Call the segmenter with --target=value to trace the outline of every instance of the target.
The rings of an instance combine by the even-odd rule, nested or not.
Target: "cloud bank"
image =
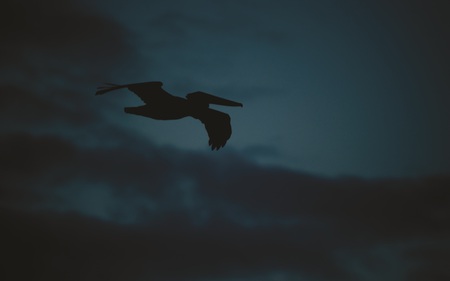
[[[156,279],[161,280],[232,280],[236,279],[272,280],[278,275],[287,280],[307,279],[312,280],[370,280],[369,276],[391,280],[413,280],[414,276],[428,275],[432,269],[435,279],[448,273],[443,264],[448,255],[448,243],[450,211],[447,203],[450,196],[448,189],[449,179],[437,177],[419,180],[389,180],[367,181],[352,178],[328,179],[311,176],[288,170],[259,166],[230,151],[217,160],[204,154],[184,153],[168,147],[158,148],[151,144],[129,139],[127,145],[105,148],[80,147],[64,138],[18,134],[1,137],[2,197],[2,220],[8,235],[9,247],[3,255],[17,257],[8,259],[11,265],[7,271],[10,276],[39,276],[54,280],[70,278],[124,280]],[[32,271],[16,273],[18,267],[32,268]]]

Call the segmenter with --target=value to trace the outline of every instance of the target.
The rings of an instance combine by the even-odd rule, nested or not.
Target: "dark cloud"
[[[2,84],[0,88],[1,95],[0,100],[0,116],[11,121],[2,125],[3,129],[14,127],[16,130],[20,128],[24,129],[54,126],[63,126],[67,128],[74,128],[82,126],[87,126],[91,124],[100,117],[96,112],[93,105],[89,100],[92,99],[92,93],[77,92],[76,90],[71,90],[61,87],[55,86],[44,91],[28,89],[29,87],[11,84]]]
[[[0,46],[0,55],[2,60],[0,84],[0,116],[10,122],[3,122],[0,128],[3,132],[28,132],[49,133],[77,139],[84,143],[95,142],[99,135],[104,134],[106,140],[114,134],[117,126],[111,126],[111,122],[102,115],[113,102],[102,99],[102,108],[93,98],[96,86],[101,83],[119,75],[123,78],[134,72],[138,72],[143,69],[138,52],[133,44],[134,37],[131,32],[116,21],[106,17],[97,12],[88,9],[81,3],[70,1],[63,3],[57,1],[47,0],[38,2],[28,1],[23,2],[7,1],[1,11],[7,15],[1,17],[1,28],[4,43]]]
[[[0,51],[4,72],[3,79],[24,83],[25,81],[33,87],[37,85],[47,85],[51,82],[62,84],[69,82],[74,83],[98,81],[109,77],[119,67],[134,65],[138,69],[136,52],[131,43],[133,38],[130,32],[116,22],[86,9],[81,4],[71,1],[62,2],[47,0],[37,2],[29,1],[21,2],[7,1],[2,9],[1,28],[3,42]]]
[[[33,216],[4,210],[1,213],[3,224],[7,230],[6,237],[11,242],[1,255],[9,255],[6,276],[24,278],[33,276],[38,279],[56,280],[81,278],[85,280],[105,279],[114,280],[137,280],[144,278],[163,280],[204,280],[240,276],[265,275],[273,271],[298,271],[301,267],[307,275],[327,276],[346,275],[342,271],[335,267],[332,260],[324,254],[320,248],[310,249],[290,244],[292,236],[285,230],[273,230],[266,228],[248,230],[228,224],[221,224],[200,228],[193,228],[187,225],[184,217],[169,217],[150,226],[121,226],[74,215],[42,214]],[[16,271],[21,267],[27,267],[28,271]],[[327,268],[327,272],[321,272],[323,267]]]
[[[413,269],[409,275],[407,280],[443,280],[447,279],[450,275],[450,271],[446,265],[446,261],[450,260],[450,246],[447,242],[443,242],[436,239],[435,241],[431,241],[423,244],[420,248],[414,249],[409,251],[408,254],[412,259],[420,261],[420,265]]]
[[[64,174],[60,172],[69,168],[70,159],[74,156],[75,150],[72,146],[56,137],[45,137],[37,139],[33,139],[26,135],[2,135],[0,142],[2,146],[0,154],[2,158],[0,165],[2,171],[1,184],[2,204],[13,205],[13,207],[16,203],[28,205],[44,201],[45,195],[42,193],[48,190],[48,186],[60,185],[64,178]],[[64,167],[60,165],[64,162]]]
[[[113,280],[147,278],[165,280],[196,280],[241,277],[269,276],[278,272],[292,276],[307,276],[313,280],[332,279],[361,280],[351,267],[353,259],[360,259],[363,267],[376,273],[385,270],[387,258],[376,249],[386,247],[398,257],[392,262],[403,268],[402,261],[419,262],[426,272],[429,254],[440,263],[446,251],[433,252],[415,241],[426,242],[435,239],[448,243],[445,237],[449,235],[448,178],[432,178],[420,180],[391,180],[365,181],[351,178],[329,179],[315,177],[288,170],[256,166],[233,152],[224,153],[219,161],[208,154],[182,153],[171,148],[158,148],[150,143],[124,136],[123,145],[107,148],[81,147],[59,137],[19,134],[3,136],[1,140],[2,194],[2,215],[12,243],[4,255],[11,255],[12,270],[18,266],[33,267],[32,274],[50,279],[67,279],[69,271],[84,279],[106,278]],[[91,191],[99,186],[105,187],[110,197],[100,197]],[[121,221],[126,212],[134,213],[133,220]],[[91,198],[84,197],[83,193],[95,195]],[[19,261],[22,255],[28,256],[25,260]],[[48,210],[38,212],[30,213],[31,210]]]

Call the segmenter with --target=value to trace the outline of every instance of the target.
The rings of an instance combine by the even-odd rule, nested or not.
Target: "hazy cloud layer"
[[[432,269],[441,275],[449,274],[442,265],[448,254],[448,243],[450,211],[447,203],[449,199],[449,178],[434,178],[412,181],[403,180],[365,181],[354,179],[322,179],[287,170],[259,167],[232,153],[225,153],[219,161],[202,154],[184,153],[169,148],[159,149],[150,144],[128,139],[128,145],[111,148],[81,148],[61,138],[20,134],[1,137],[2,197],[3,215],[11,240],[11,248],[5,254],[34,255],[21,262],[9,259],[14,266],[34,266],[35,273],[46,278],[67,279],[75,270],[78,277],[89,280],[102,277],[113,280],[151,278],[166,280],[193,280],[233,278],[269,278],[274,274],[284,274],[287,280],[303,277],[312,280],[368,280],[364,274],[391,280],[409,280],[406,276],[430,270],[429,260],[436,260]]]

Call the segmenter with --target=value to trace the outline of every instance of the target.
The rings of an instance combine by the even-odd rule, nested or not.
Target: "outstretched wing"
[[[193,102],[200,104],[207,104],[205,105],[213,104],[227,106],[240,106],[240,107],[244,106],[240,103],[219,97],[206,93],[198,91],[197,92],[191,93],[186,95],[187,99]]]
[[[159,82],[149,82],[129,84],[123,85],[119,85],[108,83],[105,84],[105,86],[98,87],[96,95],[100,95],[111,91],[123,88],[127,88],[131,91],[135,93],[138,97],[146,103],[150,103],[156,99],[166,98],[172,96],[162,88],[163,83],[158,81]]]
[[[209,144],[212,150],[217,150],[225,145],[227,141],[231,136],[232,132],[230,121],[230,117],[228,114],[212,109],[208,109],[199,117],[200,121],[204,124],[209,137]]]

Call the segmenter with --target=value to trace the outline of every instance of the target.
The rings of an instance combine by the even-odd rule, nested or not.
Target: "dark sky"
[[[450,240],[450,102],[449,5],[444,1],[137,1],[6,1],[2,6],[1,17],[0,72],[0,219],[2,226],[2,274],[13,280],[193,280],[204,281],[449,280]],[[243,103],[243,108],[216,108],[232,115],[233,135],[223,150],[210,152],[203,124],[191,118],[166,122],[124,114],[122,107],[140,105],[141,101],[126,90],[95,97],[95,90],[102,82],[127,83],[162,80],[165,89],[178,97],[194,91],[203,91]]]

